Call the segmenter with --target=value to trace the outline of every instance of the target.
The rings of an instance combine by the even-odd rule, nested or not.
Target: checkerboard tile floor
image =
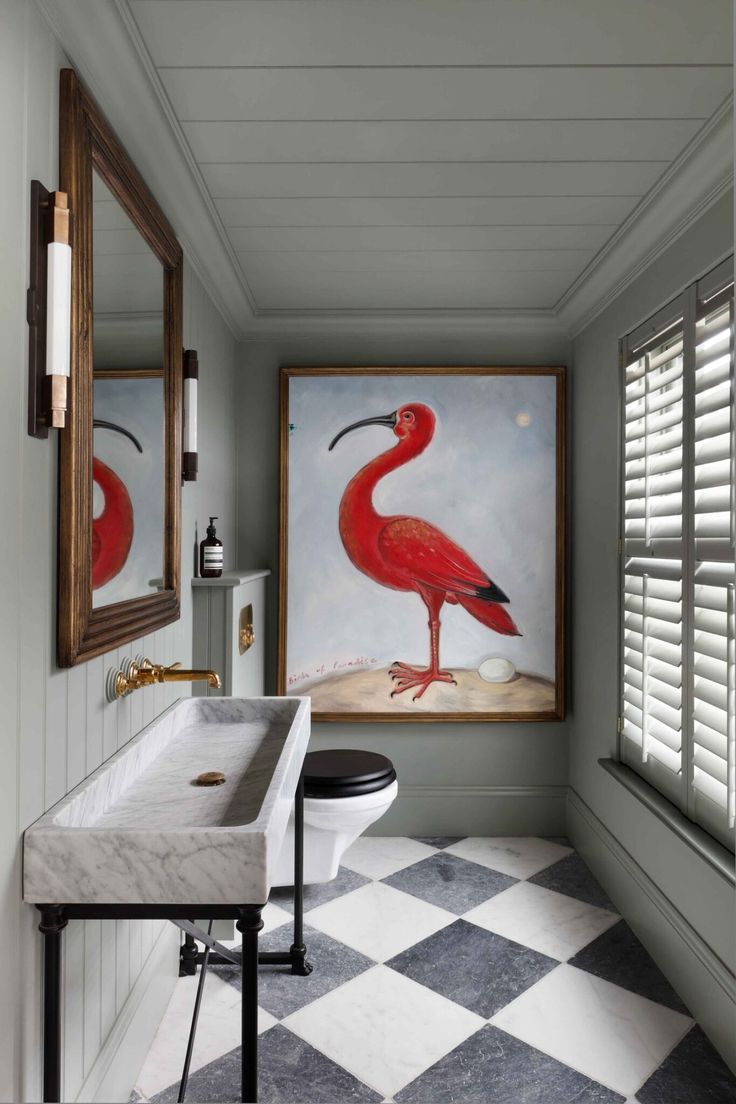
[[[409,1104],[734,1104],[736,1081],[575,852],[564,841],[533,838],[362,838],[347,852],[338,878],[328,885],[307,887],[305,895],[305,939],[315,972],[308,978],[292,977],[283,967],[260,968],[260,1099],[263,1104],[333,1104],[392,1101]],[[216,966],[208,975],[186,1101],[198,1104],[239,1100],[239,976],[236,968]],[[175,1102],[197,979],[181,978],[142,1071],[132,1101]],[[264,913],[263,950],[290,946],[292,907],[287,891],[275,891]]]

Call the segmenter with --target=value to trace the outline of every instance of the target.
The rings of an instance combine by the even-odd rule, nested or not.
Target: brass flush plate
[[[241,609],[239,620],[239,652],[242,656],[255,642],[255,633],[253,625],[253,608],[251,603]]]

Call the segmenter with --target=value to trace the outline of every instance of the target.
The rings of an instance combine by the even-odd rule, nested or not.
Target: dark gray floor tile
[[[362,886],[371,880],[346,868],[340,867],[336,878],[329,882],[304,886],[304,908],[305,912]],[[269,900],[283,909],[293,914],[293,887],[279,887],[271,890]]]
[[[307,978],[291,975],[289,966],[260,966],[258,1003],[278,1019],[283,1018],[375,965],[374,961],[324,934],[305,926],[304,939],[307,949],[307,958],[315,968]],[[259,948],[264,951],[288,950],[290,943],[290,927],[284,926],[268,933],[259,939]],[[240,989],[241,983],[239,967],[217,966],[212,968],[224,980]]]
[[[488,1019],[558,965],[558,961],[462,920],[458,920],[388,961],[386,965]]]
[[[580,857],[577,853],[571,853],[527,880],[531,883],[574,897],[589,904],[616,912],[615,908]]]
[[[329,1104],[333,1102],[367,1104],[381,1101],[382,1096],[282,1026],[278,1024],[259,1038],[259,1104]],[[189,1080],[186,1098],[187,1104],[225,1104],[240,1101],[240,1048],[237,1048],[192,1074]],[[177,1100],[178,1084],[171,1086],[151,1099],[153,1104],[171,1104]]]
[[[516,883],[517,879],[450,854],[439,852],[434,855],[399,871],[383,879],[384,883],[456,914],[461,915]]]
[[[434,837],[411,837],[417,841],[439,849],[443,849],[457,842],[466,837],[432,836]]]
[[[571,959],[569,964],[689,1016],[688,1010],[627,924],[623,920],[608,929]]]
[[[720,1057],[700,1028],[696,1024],[636,1094],[636,1099],[643,1104],[733,1104],[736,1099],[736,1078]]]
[[[397,1104],[509,1104],[622,1104],[624,1097],[576,1072],[547,1055],[493,1026],[485,1026],[398,1093],[395,1098]]]

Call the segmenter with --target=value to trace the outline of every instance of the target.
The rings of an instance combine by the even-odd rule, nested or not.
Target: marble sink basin
[[[262,904],[268,899],[270,880],[287,824],[310,733],[309,698],[192,698],[179,700],[24,832],[24,899],[31,903]],[[227,778],[222,785],[205,787],[194,784],[198,774],[221,770]]]

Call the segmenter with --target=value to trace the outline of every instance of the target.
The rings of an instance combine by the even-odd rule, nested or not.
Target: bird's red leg
[[[414,701],[420,699],[432,682],[441,682],[458,685],[450,672],[439,668],[439,634],[440,626],[439,613],[445,597],[442,593],[435,591],[420,594],[428,608],[430,635],[430,666],[426,668],[415,667],[398,661],[393,664],[389,670],[390,677],[395,681],[396,685],[390,696],[393,697],[407,690],[418,688],[417,693],[412,696]]]

